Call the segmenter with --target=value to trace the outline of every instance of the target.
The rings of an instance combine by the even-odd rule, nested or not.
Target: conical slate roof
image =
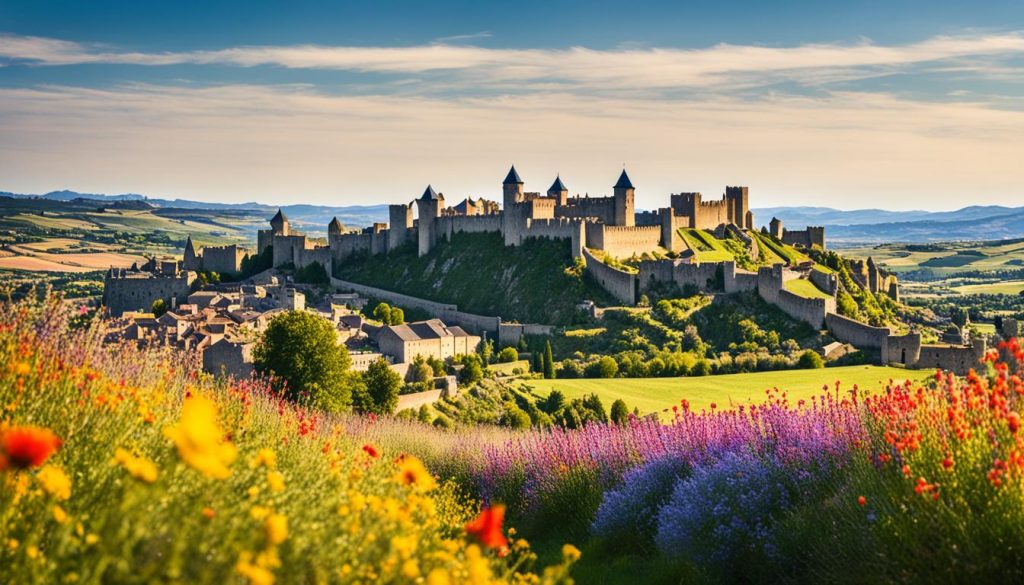
[[[276,214],[271,220],[271,224],[278,223],[282,223],[288,221],[287,217],[283,213],[283,211],[279,208]]]
[[[617,182],[614,186],[617,190],[618,188],[633,189],[634,187],[629,178],[627,174],[624,168]]]
[[[549,192],[553,192],[566,191],[568,190],[560,178],[560,175],[558,175],[555,180],[551,187],[549,188]]]
[[[431,185],[428,185],[426,189],[420,199],[423,200],[435,200],[439,199],[437,192],[433,189]]]
[[[195,251],[193,242],[190,235],[187,236],[187,240],[185,245],[184,252],[186,256],[189,254],[195,255]]]
[[[516,171],[514,164],[510,169],[510,170],[503,182],[503,184],[522,184],[523,182]]]
[[[328,226],[329,233],[340,233],[344,231],[344,227],[342,223],[335,216]]]

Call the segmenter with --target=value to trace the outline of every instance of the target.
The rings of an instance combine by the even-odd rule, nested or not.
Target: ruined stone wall
[[[603,230],[603,251],[610,256],[618,258],[626,258],[660,249],[662,231],[661,226],[602,226]]]
[[[905,335],[888,335],[884,341],[881,350],[881,360],[883,365],[893,363],[898,363],[908,366],[912,366],[919,363],[922,346],[920,333],[910,333]]]
[[[809,226],[804,230],[782,230],[782,242],[788,245],[799,246],[809,248],[815,246],[825,249],[825,244],[824,227],[818,226]]]
[[[127,272],[122,269],[112,269],[105,275],[104,284],[103,303],[112,316],[121,316],[124,312],[140,310],[149,312],[154,301],[162,298],[169,308],[185,303],[197,276],[195,272],[182,272],[173,277],[127,277]]]
[[[851,344],[859,348],[883,348],[892,331],[887,327],[874,327],[835,313],[826,316],[826,326],[838,341]]]
[[[566,206],[557,206],[554,211],[555,217],[574,218],[585,218],[594,217],[607,224],[615,224],[615,202],[614,197],[577,197],[568,198]]]
[[[674,283],[682,289],[688,286],[692,286],[701,291],[709,291],[714,290],[718,267],[718,263],[693,264],[677,260],[664,259],[640,261],[638,280],[641,291],[650,290],[657,282]]]
[[[507,323],[500,323],[498,328],[497,339],[497,344],[499,348],[509,346],[515,346],[522,337],[527,336],[549,336],[553,334],[555,327],[549,325],[529,324]]]
[[[809,273],[809,278],[818,288],[827,293],[834,296],[837,294],[838,288],[838,276],[834,273],[827,273],[817,270],[812,269]]]
[[[805,298],[782,288],[778,293],[773,304],[779,308],[792,318],[803,321],[820,330],[825,328],[826,316],[836,311],[836,302],[834,298]]]
[[[932,369],[939,368],[950,370],[959,375],[966,375],[970,369],[978,369],[986,349],[986,344],[984,340],[975,340],[974,345],[967,347],[931,345],[921,345],[920,357],[915,367],[922,369]]]
[[[592,255],[585,247],[582,252],[586,263],[586,272],[610,294],[624,304],[632,306],[636,304],[637,275],[618,270],[608,266]]]
[[[374,287],[337,279],[332,277],[331,282],[332,286],[341,291],[358,293],[362,296],[379,299],[404,308],[413,308],[420,309],[440,319],[448,325],[459,325],[471,333],[478,334],[484,331],[496,332],[501,321],[500,317],[478,315],[459,311],[457,305],[436,302]]]
[[[203,367],[204,371],[214,375],[232,376],[238,379],[245,379],[250,377],[254,370],[252,354],[254,343],[237,343],[222,339],[217,342],[205,348],[202,353]]]
[[[210,246],[202,248],[202,266],[205,271],[211,271],[226,274],[235,274],[241,271],[241,266],[242,260],[247,253],[246,249],[236,245],[230,245],[226,246]]]
[[[725,292],[731,293],[756,290],[758,287],[758,273],[737,268],[735,261],[728,261],[723,264],[723,283]]]

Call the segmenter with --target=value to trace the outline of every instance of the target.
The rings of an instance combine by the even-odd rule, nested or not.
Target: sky
[[[718,198],[726,185],[749,185],[752,206],[821,205],[839,208],[952,209],[975,204],[1024,205],[1024,2],[870,1],[567,2],[526,0],[510,3],[443,1],[310,2],[306,1],[151,2],[4,0],[0,4],[0,191],[39,193],[65,188],[87,193],[132,193],[210,201],[352,205],[410,201],[431,184],[453,204],[468,196],[501,200],[501,182],[513,162],[529,191],[545,191],[559,173],[572,194],[607,195],[624,166],[636,187],[637,208],[666,206],[670,192],[697,191]]]

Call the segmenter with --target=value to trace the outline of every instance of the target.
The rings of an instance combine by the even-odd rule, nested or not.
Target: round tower
[[[629,178],[625,169],[623,169],[618,180],[614,186],[614,220],[613,225],[620,226],[635,226],[634,198],[634,187]]]
[[[507,210],[517,203],[525,201],[523,190],[523,181],[522,181],[513,165],[507,175],[503,182],[503,200],[504,208]]]
[[[770,235],[780,240],[782,239],[783,235],[783,222],[777,218],[773,217],[769,225],[769,231]]]
[[[288,236],[290,231],[289,222],[287,218],[283,213],[280,207],[274,217],[269,221],[272,229],[273,235],[277,235]]]
[[[547,192],[548,197],[555,198],[558,206],[565,206],[567,203],[568,190],[560,178],[558,174],[554,182]]]
[[[419,256],[427,255],[437,241],[437,218],[441,216],[441,211],[444,205],[444,198],[433,189],[429,184],[422,196],[416,201],[419,218],[418,229],[418,248]]]

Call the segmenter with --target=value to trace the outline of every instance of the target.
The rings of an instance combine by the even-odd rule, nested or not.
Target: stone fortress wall
[[[104,278],[103,304],[112,316],[122,316],[125,312],[136,311],[149,312],[155,299],[162,299],[169,308],[185,303],[198,276],[194,271],[180,270],[176,261],[170,266],[163,262],[158,268],[155,261],[151,261],[150,266],[142,271],[138,271],[113,268],[109,269]]]

